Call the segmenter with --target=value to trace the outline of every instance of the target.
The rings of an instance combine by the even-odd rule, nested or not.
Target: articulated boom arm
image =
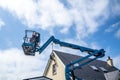
[[[40,34],[34,31],[26,30],[24,39],[24,43],[22,45],[24,51],[26,55],[33,55],[34,57],[36,51],[37,52],[42,53],[48,45],[52,42],[56,44],[59,44],[61,46],[70,48],[80,50],[82,52],[87,52],[88,54],[88,55],[72,62],[66,65],[65,70],[65,76],[66,80],[71,80],[72,77],[72,80],[83,80],[74,75],[74,70],[77,69],[78,69],[91,62],[99,58],[100,58],[104,57],[105,53],[104,55],[105,52],[104,49],[96,50],[97,49],[92,49],[88,48],[73,44],[65,42],[63,42],[59,40],[54,38],[54,36],[51,36],[41,47],[37,46],[38,41],[39,42],[38,40],[39,40],[39,36],[36,37],[36,39],[38,39],[37,41],[33,43],[28,41],[29,37],[27,37],[27,32],[30,32],[35,33],[39,35],[40,35]],[[95,58],[87,59],[93,56]],[[77,65],[77,66],[74,65],[78,64]],[[88,61],[85,61],[86,60]]]
[[[73,44],[65,42],[63,42],[59,40],[54,38],[54,36],[51,36],[38,50],[41,54],[43,50],[44,51],[45,48],[52,42],[56,44],[59,44],[61,46],[70,48],[80,50],[82,52],[88,52],[90,54],[94,52],[98,52],[98,50],[96,50],[84,47]],[[94,54],[95,56],[99,56],[102,55],[100,56],[105,55],[100,52],[99,54]],[[102,48],[102,50],[103,50],[103,49]]]

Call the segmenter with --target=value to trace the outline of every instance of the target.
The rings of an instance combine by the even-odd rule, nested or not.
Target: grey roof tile
[[[109,66],[107,63],[107,62],[99,60],[96,60],[92,62],[79,69],[74,70],[76,76],[77,76],[86,80],[106,80],[104,76],[104,72],[98,67],[103,67],[104,68],[109,72],[113,71],[118,70],[117,68],[113,66],[114,67]],[[69,63],[78,59],[82,58],[82,56],[75,55],[66,53],[65,52],[55,51],[54,49],[54,51],[60,59],[64,64],[65,65],[69,64]],[[96,71],[91,68],[90,65],[96,66],[99,70],[100,71]],[[87,59],[88,60],[91,58]]]

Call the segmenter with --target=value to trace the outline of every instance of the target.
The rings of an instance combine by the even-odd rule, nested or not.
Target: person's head
[[[35,32],[31,35],[37,35],[37,32]]]
[[[35,32],[35,36],[36,35],[39,33]]]

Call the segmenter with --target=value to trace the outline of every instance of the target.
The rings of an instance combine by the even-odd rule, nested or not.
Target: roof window
[[[98,71],[98,68],[95,66],[90,66],[93,70]]]
[[[107,72],[107,70],[105,68],[101,67],[99,67],[103,72]]]

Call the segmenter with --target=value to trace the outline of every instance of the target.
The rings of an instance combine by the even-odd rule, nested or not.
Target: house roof
[[[24,79],[22,80],[53,80],[45,76],[39,76],[41,77],[36,77]]]
[[[85,80],[106,80],[104,75],[105,71],[104,73],[99,67],[102,67],[108,71],[106,72],[109,72],[119,70],[117,68],[113,66],[113,67],[108,65],[107,62],[99,60],[96,60],[92,62],[79,69],[74,70],[75,75]],[[69,63],[78,59],[82,58],[82,56],[81,56],[70,54],[63,52],[58,51],[54,51],[63,63],[65,65],[69,64]],[[95,66],[98,70],[97,71],[91,68],[90,66]],[[87,59],[88,60],[91,58]]]

